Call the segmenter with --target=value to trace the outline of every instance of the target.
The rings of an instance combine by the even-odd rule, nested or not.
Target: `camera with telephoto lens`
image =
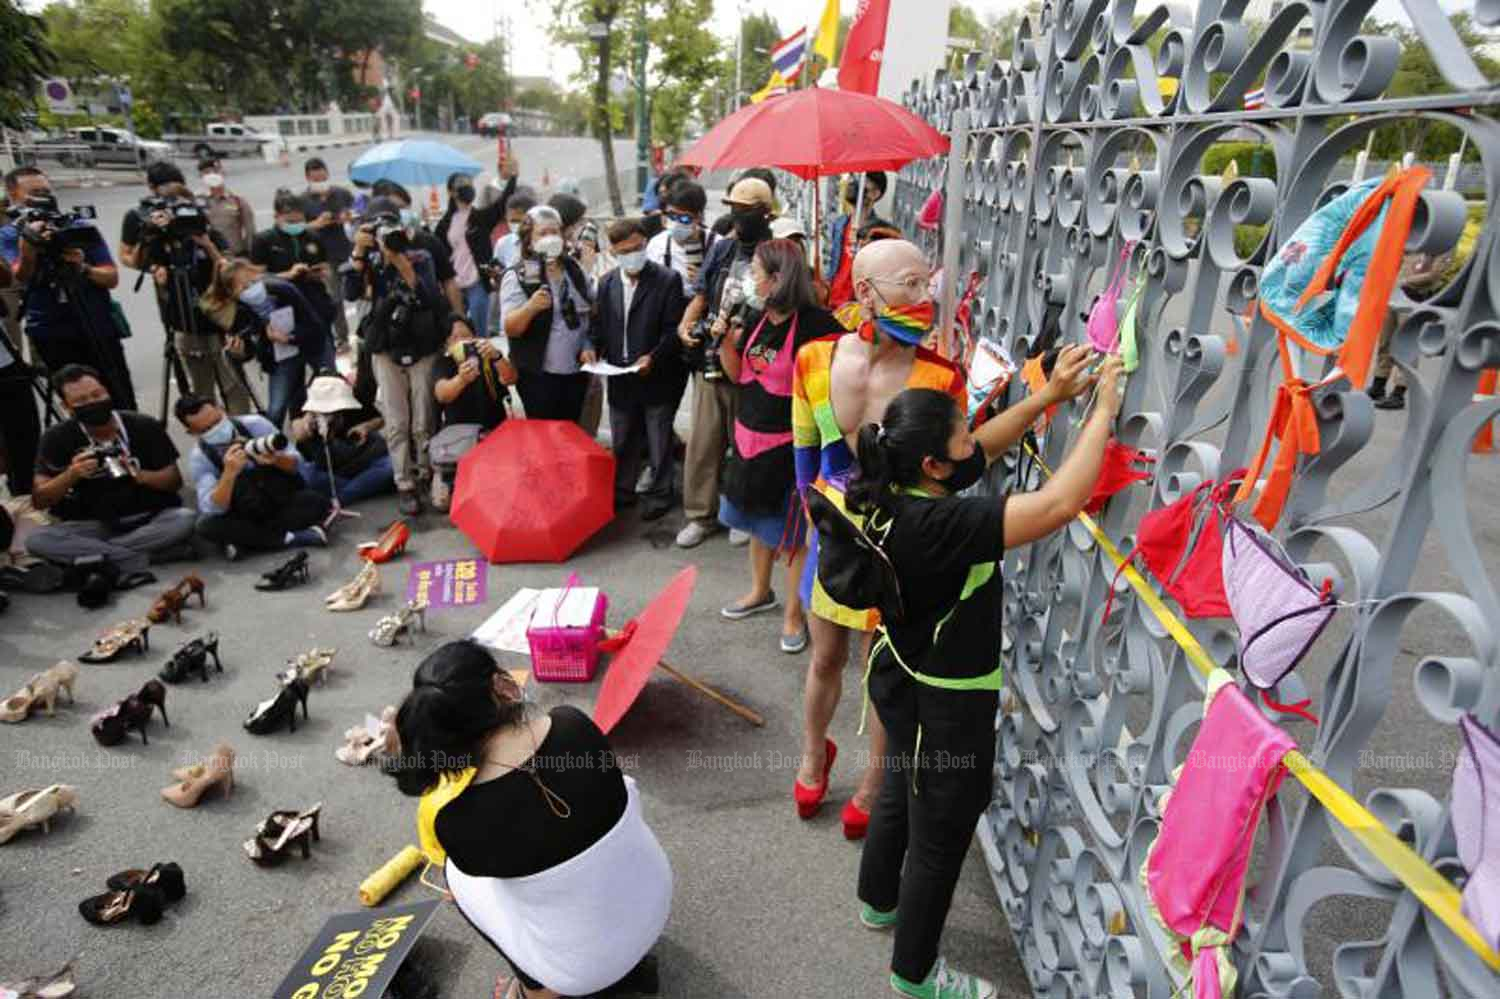
[[[104,474],[111,478],[117,479],[129,477],[131,473],[126,452],[118,439],[94,444],[85,449],[84,453],[98,462]]]
[[[33,194],[22,203],[7,210],[6,216],[16,227],[21,237],[47,257],[58,256],[64,251],[72,249],[89,250],[104,243],[103,238],[94,224],[97,214],[93,206],[75,206],[66,213],[61,210],[55,197],[50,194]]]
[[[138,207],[138,212],[144,223],[143,242],[170,238],[185,240],[208,233],[209,219],[200,205],[192,198],[169,198],[152,196],[141,200]]]
[[[703,373],[705,380],[712,381],[724,380],[725,376],[720,358],[720,348],[727,334],[728,326],[735,321],[745,300],[741,283],[731,278],[728,285],[724,288],[719,316],[724,322],[726,327],[725,332],[715,336],[706,337],[703,347]]]
[[[280,432],[276,432],[247,440],[243,446],[247,455],[253,459],[260,460],[267,459],[284,450],[288,447],[288,438]]]

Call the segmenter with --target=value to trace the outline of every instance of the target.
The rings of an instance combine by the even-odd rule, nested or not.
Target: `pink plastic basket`
[[[581,627],[528,627],[527,635],[532,657],[532,671],[537,680],[545,682],[590,682],[595,675],[600,655],[598,644],[602,636],[607,607],[607,598],[602,589],[598,594],[589,625]],[[579,582],[577,575],[571,574],[564,588],[564,594]]]

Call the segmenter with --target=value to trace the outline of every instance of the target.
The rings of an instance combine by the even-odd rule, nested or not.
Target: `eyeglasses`
[[[918,298],[925,295],[929,287],[930,278],[925,275],[913,274],[901,279],[870,278],[871,283],[877,285],[900,286],[911,298]]]

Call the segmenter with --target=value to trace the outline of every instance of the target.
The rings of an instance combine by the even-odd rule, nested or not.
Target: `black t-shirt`
[[[122,220],[120,240],[123,244],[138,245],[140,241],[144,223],[138,208],[133,207],[127,210]]]
[[[165,246],[155,246],[144,261],[148,270],[167,263],[166,254],[172,252],[179,254],[188,261],[188,285],[185,302],[169,276],[168,286],[155,285],[160,312],[164,325],[169,329],[182,332],[191,331],[183,308],[184,304],[195,313],[195,324],[200,334],[218,331],[204,316],[197,300],[211,285],[214,274],[213,258],[200,247],[190,242],[185,242],[179,251],[169,251]],[[221,254],[227,253],[228,243],[217,230],[210,229],[209,237]],[[147,277],[148,281],[155,283],[153,277]]]
[[[143,513],[150,513],[181,505],[181,496],[145,487],[128,478],[112,479],[102,469],[95,476],[79,483],[66,498],[50,511],[63,520],[98,519],[111,521]],[[155,471],[174,465],[180,455],[160,422],[144,414],[118,410],[115,415],[124,430],[119,442],[144,471]],[[68,419],[53,426],[44,433],[39,443],[37,471],[51,478],[65,471],[77,453],[94,443],[77,419]]]
[[[550,869],[584,852],[618,824],[626,809],[629,794],[607,738],[587,715],[570,705],[551,710],[552,727],[535,752],[536,774],[544,785],[569,805],[570,815],[566,819],[556,816],[530,774],[512,770],[497,778],[473,784],[439,811],[434,827],[439,842],[458,868],[470,876],[502,878],[524,877]]]
[[[250,260],[275,275],[283,274],[300,262],[311,267],[326,263],[331,268],[336,266],[328,257],[324,247],[311,229],[298,236],[292,236],[273,227],[257,233],[251,243]],[[310,274],[292,283],[320,313],[326,316],[335,313],[334,305],[323,280]]]
[[[901,494],[888,503],[894,522],[883,546],[899,574],[905,622],[885,626],[905,665],[916,671],[946,678],[972,678],[990,673],[999,665],[1001,652],[1002,560],[1004,544],[1005,497],[920,497]],[[940,634],[937,626],[946,616]]]
[[[497,426],[507,417],[504,401],[508,396],[507,388],[499,381],[499,373],[491,368],[494,380],[491,386],[482,362],[481,376],[470,383],[454,401],[441,407],[441,426],[460,424],[478,424],[488,430]],[[449,354],[444,353],[435,362],[433,376],[434,382],[456,377],[460,366]],[[491,395],[492,385],[499,395]]]
[[[345,231],[343,223],[337,219],[344,213],[351,210],[354,203],[353,195],[346,189],[338,186],[331,186],[322,194],[315,194],[309,188],[303,195],[305,217],[310,223],[326,212],[331,213],[336,220],[334,224],[316,230],[308,229],[322,246],[328,260],[337,265],[349,259],[352,251],[352,243]]]

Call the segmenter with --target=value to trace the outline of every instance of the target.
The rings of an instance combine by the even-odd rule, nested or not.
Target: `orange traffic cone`
[[[428,207],[428,214],[431,219],[436,219],[440,217],[442,213],[439,197],[436,187],[434,186],[429,189],[430,193]]]
[[[1495,422],[1491,420],[1485,424],[1477,435],[1472,449],[1473,453],[1495,453],[1496,449],[1494,440]],[[1482,373],[1475,394],[1477,400],[1481,397],[1493,397],[1497,391],[1497,383],[1500,383],[1500,369],[1488,369]]]

